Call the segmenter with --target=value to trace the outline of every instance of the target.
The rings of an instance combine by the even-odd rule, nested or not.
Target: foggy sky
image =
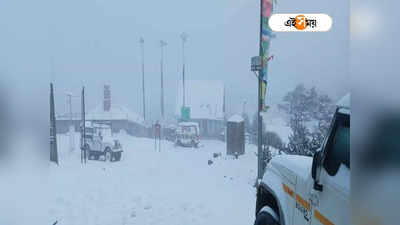
[[[180,34],[185,31],[189,36],[186,47],[187,65],[187,79],[199,79],[222,80],[226,86],[228,114],[241,113],[243,100],[247,100],[247,112],[254,113],[256,109],[257,80],[250,70],[250,58],[258,54],[259,28],[259,0],[205,0],[201,1],[183,0],[158,1],[106,0],[32,1],[24,0],[6,0],[0,8],[0,84],[7,89],[19,90],[26,95],[36,96],[48,105],[48,84],[52,79],[55,84],[57,113],[65,113],[66,91],[78,95],[82,84],[86,87],[88,110],[101,103],[103,84],[110,84],[113,103],[124,105],[141,114],[141,64],[139,39],[141,35],[145,40],[145,65],[147,113],[155,120],[160,116],[159,104],[160,100],[160,49],[158,43],[161,39],[168,43],[165,49],[165,106],[167,115],[174,113],[176,97],[176,88],[181,77],[182,57]],[[314,86],[336,100],[349,91],[348,77],[349,45],[349,1],[321,1],[313,0],[296,2],[284,0],[279,0],[274,12],[289,13],[326,13],[333,18],[333,27],[329,33],[277,33],[276,38],[272,40],[271,53],[275,56],[269,65],[268,77],[269,85],[267,102],[272,105],[278,103],[285,93],[301,82],[308,87]],[[78,111],[79,99],[74,99],[74,111]],[[38,102],[26,101],[26,108]]]

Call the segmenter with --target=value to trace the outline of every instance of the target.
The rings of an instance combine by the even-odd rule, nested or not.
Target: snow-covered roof
[[[244,121],[243,117],[237,114],[236,114],[232,116],[228,119],[228,122],[235,122],[237,123],[242,122]]]
[[[177,124],[180,126],[199,126],[199,124],[195,122],[181,122]]]
[[[224,117],[223,107],[224,101],[224,86],[223,82],[219,81],[211,80],[185,80],[185,105],[190,108],[190,115],[192,119],[223,119]],[[182,105],[183,101],[182,81],[181,80],[178,86],[177,100],[176,111],[176,115],[180,115]]]
[[[127,108],[119,105],[112,104],[109,111],[104,111],[103,109],[103,105],[99,104],[96,108],[86,114],[86,119],[89,120],[128,120],[136,123],[143,124],[144,122],[144,118],[135,113],[131,111]]]

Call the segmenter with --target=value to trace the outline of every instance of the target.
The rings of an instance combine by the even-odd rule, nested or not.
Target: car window
[[[86,127],[85,130],[86,133],[92,133],[95,131],[93,130],[95,129]]]
[[[327,146],[326,156],[324,162],[324,167],[328,174],[332,176],[336,175],[337,172],[341,164],[343,164],[348,168],[350,168],[350,120],[348,115],[338,114],[335,120],[335,123],[333,127],[333,131],[329,138],[326,146]]]
[[[192,133],[196,132],[196,127],[194,126],[183,126],[182,129],[183,131],[188,133]]]

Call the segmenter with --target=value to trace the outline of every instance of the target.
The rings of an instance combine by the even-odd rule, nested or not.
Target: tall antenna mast
[[[185,93],[186,95],[185,86],[185,44],[187,40],[188,36],[186,33],[182,33],[180,36],[182,40],[182,47],[183,63],[182,74],[183,90],[183,103],[182,107],[185,107]]]
[[[141,49],[142,65],[142,94],[143,100],[142,98],[143,108],[143,116],[144,122],[146,119],[146,115],[145,98],[145,84],[144,67],[144,40],[142,36],[139,41],[140,43]]]

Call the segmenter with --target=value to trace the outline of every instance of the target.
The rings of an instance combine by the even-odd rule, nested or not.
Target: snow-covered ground
[[[154,140],[143,138],[138,138],[121,134],[117,136],[124,147],[122,161],[118,162],[88,161],[87,165],[81,165],[79,149],[69,154],[69,138],[65,135],[59,135],[58,140],[60,156],[60,166],[52,166],[49,173],[50,193],[48,218],[53,222],[58,220],[58,225],[90,225],[165,224],[237,224],[253,224],[256,192],[253,186],[257,170],[256,146],[246,145],[246,154],[236,159],[225,154],[226,150],[225,142],[206,140],[202,141],[203,147],[198,149],[190,148],[174,147],[172,143],[166,141],[162,143],[161,152],[154,150]],[[223,153],[219,158],[213,158],[213,153]],[[208,160],[212,160],[214,164],[208,165]],[[76,138],[75,144],[80,140]]]

